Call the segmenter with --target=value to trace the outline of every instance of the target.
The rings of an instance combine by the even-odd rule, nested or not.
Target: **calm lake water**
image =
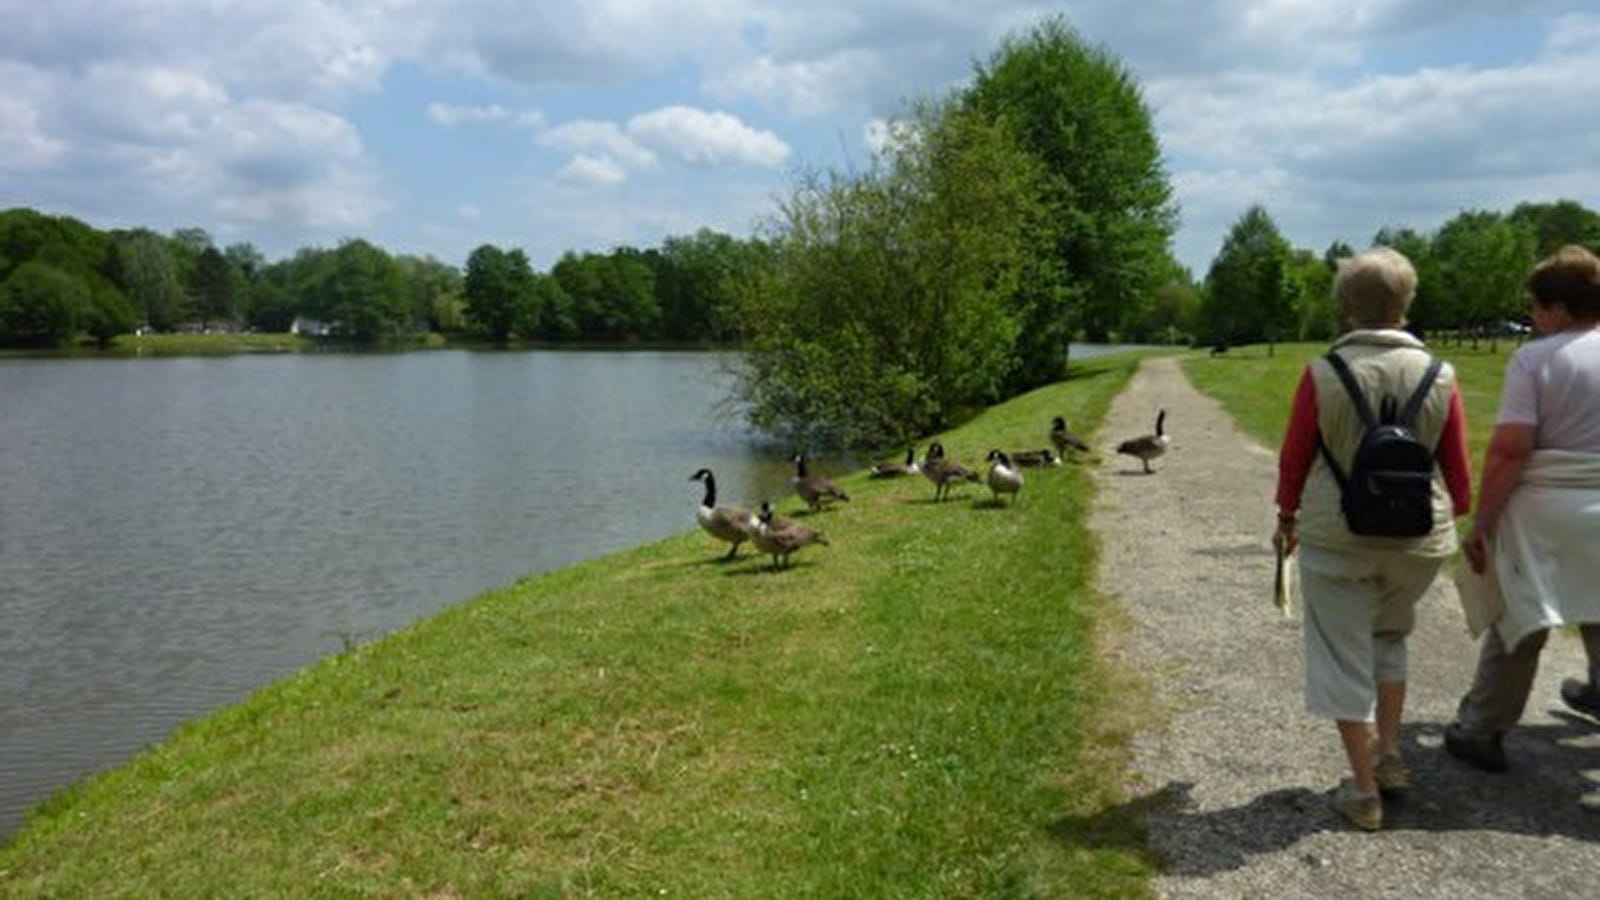
[[[456,602],[527,575],[690,529],[702,489],[687,476],[702,465],[716,471],[720,495],[742,501],[783,495],[792,465],[757,440],[722,402],[731,383],[724,354],[671,352],[437,352],[386,355],[331,354],[104,360],[0,359],[0,839],[16,831],[26,808],[82,776],[126,761],[189,719],[231,702],[351,643],[369,641]],[[1073,347],[1081,360],[1115,348]]]

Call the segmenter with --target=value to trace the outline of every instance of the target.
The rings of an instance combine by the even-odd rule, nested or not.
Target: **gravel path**
[[[1334,727],[1303,713],[1299,611],[1285,620],[1271,604],[1274,453],[1240,433],[1218,403],[1196,392],[1171,358],[1148,361],[1114,403],[1097,441],[1103,457],[1092,524],[1102,543],[1100,586],[1125,610],[1128,622],[1107,637],[1106,650],[1118,664],[1149,679],[1150,727],[1134,741],[1132,801],[1145,815],[1163,872],[1155,889],[1171,897],[1579,897],[1600,895],[1600,816],[1582,811],[1575,800],[1587,779],[1600,780],[1600,729],[1564,713],[1556,692],[1561,679],[1582,671],[1582,647],[1572,634],[1551,637],[1523,726],[1507,740],[1513,772],[1489,776],[1461,765],[1442,750],[1441,735],[1476,660],[1453,589],[1441,581],[1421,604],[1410,648],[1410,691],[1402,747],[1417,784],[1408,800],[1387,807],[1384,832],[1357,833],[1330,810],[1325,795],[1345,770]],[[1159,407],[1165,407],[1172,448],[1147,477],[1135,459],[1113,453],[1118,441],[1150,431]]]

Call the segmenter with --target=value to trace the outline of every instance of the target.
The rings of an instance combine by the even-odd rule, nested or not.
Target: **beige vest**
[[[1340,509],[1340,491],[1336,480],[1319,451],[1312,465],[1302,496],[1298,527],[1299,538],[1310,545],[1339,550],[1387,550],[1429,557],[1447,557],[1458,549],[1450,497],[1437,467],[1433,479],[1434,528],[1430,534],[1416,538],[1372,537],[1351,534]],[[1419,383],[1431,359],[1422,342],[1402,330],[1353,330],[1333,345],[1347,364],[1375,412],[1386,394],[1392,394],[1402,406]],[[1319,428],[1326,445],[1343,472],[1347,473],[1364,428],[1353,402],[1331,365],[1319,356],[1310,366],[1315,386]],[[1444,363],[1418,415],[1416,424],[1419,440],[1437,448],[1456,380],[1452,365]]]

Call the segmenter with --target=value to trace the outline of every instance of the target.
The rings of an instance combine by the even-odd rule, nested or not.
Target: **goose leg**
[[[726,560],[731,560],[735,557],[739,547],[739,542],[733,542],[728,553],[721,559]]]

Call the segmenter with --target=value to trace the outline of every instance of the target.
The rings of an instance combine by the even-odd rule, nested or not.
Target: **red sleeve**
[[[1281,513],[1292,513],[1298,511],[1304,486],[1316,456],[1319,438],[1315,383],[1308,367],[1303,373],[1295,396],[1288,427],[1279,453],[1279,477],[1275,501]]]
[[[1462,516],[1470,512],[1471,498],[1471,482],[1463,398],[1457,383],[1453,388],[1447,415],[1435,455],[1452,501],[1454,516]]]

